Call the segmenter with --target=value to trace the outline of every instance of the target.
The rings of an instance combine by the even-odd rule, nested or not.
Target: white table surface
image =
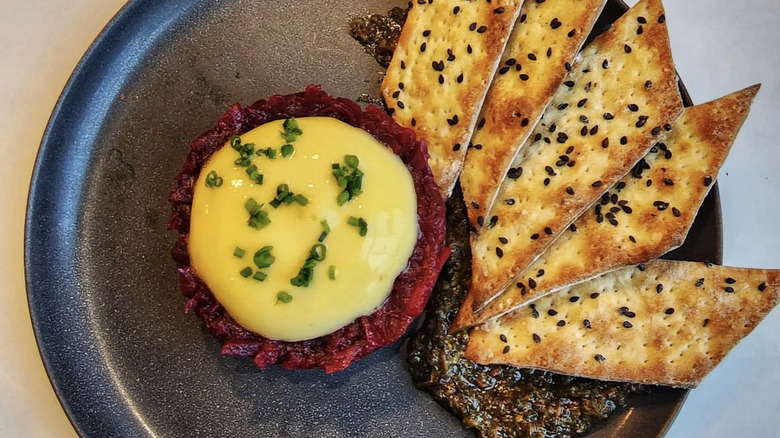
[[[0,195],[0,307],[0,437],[41,437],[56,438],[76,436],[56,398],[40,360],[32,330],[26,298],[23,263],[24,216],[31,172],[44,128],[53,107],[73,68],[95,37],[126,0],[4,0],[0,2],[0,134],[0,173],[4,182]],[[695,102],[699,104],[760,81],[764,85],[719,177],[723,207],[725,265],[748,267],[780,268],[780,61],[780,3],[776,0],[666,0],[665,4],[677,68]],[[691,393],[667,437],[780,437],[780,365],[780,311],[774,311]]]

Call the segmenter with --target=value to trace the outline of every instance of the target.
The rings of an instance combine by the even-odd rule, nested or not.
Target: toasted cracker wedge
[[[671,55],[663,8],[659,0],[642,0],[581,53],[539,124],[511,166],[519,177],[505,179],[483,230],[472,245],[472,285],[470,291],[477,311],[507,287],[514,277],[526,268],[593,202],[632,168],[648,151],[655,140],[679,115],[683,108]]]
[[[382,95],[395,120],[403,126],[412,128],[426,141],[430,155],[429,164],[445,198],[449,196],[460,173],[479,111],[521,6],[523,0],[495,0],[491,2],[461,0],[457,1],[414,1],[381,88]]]
[[[559,373],[611,381],[625,381],[681,387],[695,387],[740,340],[749,334],[777,303],[780,286],[780,271],[723,267],[694,262],[654,261],[644,266],[624,268],[542,298],[530,305],[472,330],[465,357],[483,364],[498,363],[553,371]]]
[[[472,228],[479,231],[485,212],[490,210],[501,182],[507,173],[513,159],[531,132],[566,75],[565,65],[571,63],[587,37],[604,6],[606,0],[551,0],[546,2],[526,1],[523,6],[485,100],[469,150],[466,156],[460,181]],[[507,177],[512,178],[516,174],[510,173]]]
[[[514,283],[476,315],[471,324],[478,324],[515,309],[565,286],[577,283],[620,267],[646,262],[678,247],[682,244],[745,119],[760,85],[755,85],[711,102],[687,108],[645,157],[592,207],[575,221],[536,261],[514,279]]]

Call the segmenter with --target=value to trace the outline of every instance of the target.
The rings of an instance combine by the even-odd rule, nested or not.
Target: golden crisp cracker
[[[395,120],[401,125],[415,129],[419,136],[426,141],[430,155],[429,164],[445,198],[449,196],[460,172],[479,111],[513,25],[519,14],[522,0],[469,1],[421,1],[413,2],[393,57],[381,88],[382,95]]]
[[[721,361],[724,356],[762,320],[777,303],[780,286],[780,270],[767,270],[724,267],[701,263],[656,260],[643,266],[624,268],[544,297],[529,305],[473,330],[465,354],[466,358],[485,364],[508,364],[609,381],[625,381],[681,387],[694,387]]]
[[[466,156],[460,181],[472,228],[479,231],[485,212],[490,210],[502,181],[505,177],[514,178],[517,171],[507,173],[513,159],[531,132],[566,75],[565,65],[571,63],[587,37],[604,6],[606,0],[549,0],[544,2],[528,1],[524,3],[485,100]]]

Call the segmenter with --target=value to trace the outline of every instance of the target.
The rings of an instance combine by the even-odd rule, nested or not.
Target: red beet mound
[[[450,251],[445,246],[445,211],[444,204],[427,162],[428,154],[424,142],[417,140],[414,131],[401,127],[381,109],[371,106],[364,111],[354,101],[330,96],[313,84],[303,92],[290,95],[275,95],[246,107],[235,104],[218,120],[214,128],[193,141],[184,165],[176,176],[176,184],[169,197],[173,211],[167,227],[180,233],[172,253],[177,264],[181,291],[188,299],[184,311],[193,311],[203,319],[207,329],[224,343],[221,354],[252,357],[260,369],[272,364],[279,364],[288,369],[322,368],[328,373],[342,370],[354,361],[399,339],[411,323],[424,309],[440,270]],[[273,120],[309,116],[323,116],[332,117],[368,132],[398,155],[409,169],[415,183],[420,234],[407,268],[396,278],[391,294],[384,304],[373,314],[361,317],[335,332],[312,340],[289,342],[270,340],[244,329],[229,316],[203,281],[198,278],[191,267],[187,247],[194,184],[203,165],[212,154],[227,142],[232,135],[241,134]]]

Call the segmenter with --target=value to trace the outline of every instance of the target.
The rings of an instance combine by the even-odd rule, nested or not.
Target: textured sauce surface
[[[464,298],[471,280],[468,220],[459,187],[447,203],[447,244],[454,250],[442,271],[427,310],[426,318],[422,328],[410,339],[408,349],[410,372],[417,387],[430,393],[436,400],[461,418],[466,427],[474,428],[480,437],[569,437],[580,436],[590,431],[609,415],[624,406],[631,394],[645,391],[638,385],[597,381],[505,366],[483,366],[462,357],[468,340],[468,334],[465,330],[449,336],[448,328]]]

